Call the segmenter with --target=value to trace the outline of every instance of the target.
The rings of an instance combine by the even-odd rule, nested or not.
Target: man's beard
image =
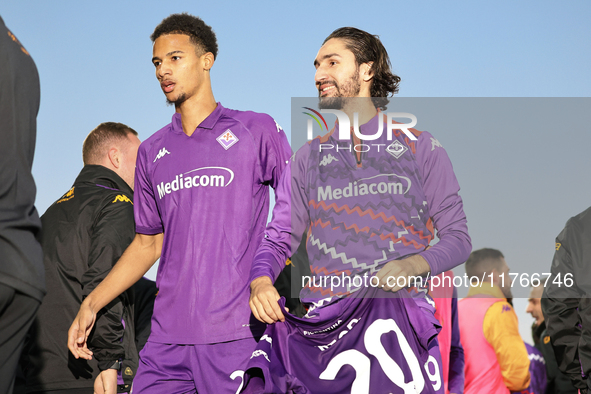
[[[320,97],[321,93],[319,90],[319,100],[318,109],[335,109],[339,110],[343,108],[347,98],[356,97],[360,91],[360,83],[357,78],[358,76],[358,69],[343,83],[342,88],[341,88],[336,81],[331,81],[336,91],[335,96],[327,97]]]
[[[177,107],[181,105],[185,100],[186,102],[187,97],[186,93],[182,93],[173,101],[172,101],[167,98],[166,97],[166,102],[168,106],[176,105],[174,106]]]

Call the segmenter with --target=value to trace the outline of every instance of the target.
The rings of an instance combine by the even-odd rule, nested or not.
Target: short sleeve
[[[262,175],[261,175],[263,183],[267,184],[276,189],[282,174],[292,154],[291,148],[283,129],[269,116],[265,115],[261,122],[262,130],[261,141],[259,155],[261,166]]]
[[[147,159],[146,145],[142,144],[139,149],[137,158],[134,185],[134,215],[136,227],[136,232],[140,234],[152,235],[165,232],[156,202],[153,186],[150,176],[149,169],[149,162]]]

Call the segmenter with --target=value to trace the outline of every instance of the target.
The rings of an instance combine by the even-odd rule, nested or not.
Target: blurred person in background
[[[527,351],[518,329],[518,321],[514,309],[507,300],[512,298],[509,268],[502,253],[495,249],[485,248],[472,252],[465,265],[466,272],[469,277],[486,278],[483,283],[471,284],[467,297],[459,302],[459,322],[461,338],[465,356],[465,394],[497,393],[501,394],[527,389],[530,384],[529,359]],[[492,284],[490,277],[492,273]]]
[[[551,339],[546,330],[546,325],[542,311],[541,302],[544,287],[541,282],[538,286],[532,286],[526,310],[535,319],[532,325],[532,336],[535,346],[542,354],[544,358],[547,382],[545,394],[575,394],[579,392],[573,385],[570,379],[559,369],[551,343]]]
[[[555,252],[551,268],[551,276],[547,282],[541,302],[543,314],[545,319],[547,335],[550,339],[559,369],[565,373],[582,394],[591,391],[591,261],[591,207],[581,213],[569,219],[565,227],[557,237],[555,243]]]

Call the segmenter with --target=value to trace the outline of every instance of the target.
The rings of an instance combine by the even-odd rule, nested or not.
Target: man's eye
[[[178,60],[181,58],[178,56],[172,56],[172,60]]]
[[[160,62],[153,62],[153,64],[156,68],[157,67],[160,65]]]

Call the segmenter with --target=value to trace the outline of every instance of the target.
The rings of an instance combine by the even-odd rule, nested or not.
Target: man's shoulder
[[[507,300],[501,299],[493,303],[488,309],[487,314],[490,313],[494,314],[496,316],[503,316],[507,315],[516,316],[514,309],[510,303]]]
[[[224,109],[223,116],[228,119],[232,119],[240,123],[248,130],[253,133],[260,133],[268,131],[274,131],[278,132],[283,131],[280,125],[268,114],[251,111],[243,111],[225,108]]]
[[[161,148],[160,146],[165,137],[172,135],[171,131],[172,127],[172,123],[169,123],[154,133],[148,138],[141,142],[138,152],[138,161],[144,154],[148,154],[155,149],[158,150]]]
[[[566,227],[572,226],[574,227],[578,227],[582,229],[591,229],[591,206],[584,211],[575,216],[571,217],[567,222]]]

